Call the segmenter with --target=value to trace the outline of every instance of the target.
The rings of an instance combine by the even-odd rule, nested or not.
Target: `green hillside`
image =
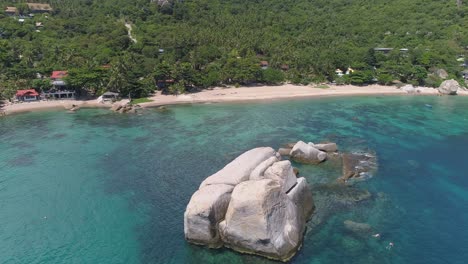
[[[306,84],[311,82],[332,81],[360,84],[372,82],[387,84],[395,80],[422,85],[436,85],[440,81],[436,76],[428,75],[437,68],[442,68],[455,78],[461,78],[463,56],[467,55],[468,39],[468,3],[456,5],[458,1],[396,0],[205,0],[166,1],[163,5],[151,0],[46,0],[54,10],[49,13],[37,13],[31,18],[25,1],[0,0],[1,7],[17,7],[16,16],[0,13],[0,88],[6,98],[16,89],[29,87],[48,88],[47,80],[36,80],[37,73],[47,76],[54,70],[69,70],[68,83],[81,94],[99,94],[106,90],[116,91],[138,97],[148,95],[158,81],[164,92],[179,92],[223,84],[246,84],[257,82],[272,84],[287,81]],[[355,70],[353,74],[339,78],[334,74],[337,68],[345,71],[349,66]],[[135,42],[128,37],[125,22],[131,25]],[[373,49],[375,48],[394,48],[387,54]],[[268,69],[261,69],[260,61],[268,61]],[[20,14],[25,15],[24,22],[19,22]],[[175,80],[164,84],[163,80]]]

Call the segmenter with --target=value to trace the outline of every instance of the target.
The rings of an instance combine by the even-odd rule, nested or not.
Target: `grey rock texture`
[[[459,83],[455,80],[451,79],[453,80],[447,80],[443,82],[442,83],[438,89],[439,93],[443,94],[444,95],[456,95],[458,90],[460,89],[460,87]]]
[[[290,153],[291,159],[292,159],[298,162],[305,163],[313,164],[317,164],[323,161],[327,158],[327,154],[325,152],[321,151],[314,147],[313,143],[306,144],[305,142],[301,141],[300,141],[295,144]]]
[[[311,190],[304,178],[297,178],[289,160],[280,161],[281,157],[271,148],[256,148],[241,155],[222,169],[205,180],[191,198],[184,215],[184,231],[187,241],[193,243],[210,247],[218,247],[225,246],[240,252],[259,255],[281,261],[286,261],[293,257],[302,244],[307,221],[311,216],[314,206]]]

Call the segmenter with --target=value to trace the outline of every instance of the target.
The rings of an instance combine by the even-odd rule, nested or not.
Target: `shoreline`
[[[187,104],[213,103],[234,102],[244,102],[291,99],[328,97],[343,96],[363,96],[376,95],[380,96],[403,95],[431,95],[435,96],[439,95],[438,90],[433,88],[418,87],[419,92],[415,93],[409,93],[394,86],[371,85],[367,86],[360,86],[344,85],[340,86],[332,85],[326,85],[330,88],[320,88],[313,86],[301,86],[289,84],[274,86],[257,86],[253,87],[225,88],[217,87],[210,89],[202,90],[201,92],[178,95],[162,95],[160,91],[150,98],[151,102],[142,103],[138,104],[143,108],[147,108],[170,105]],[[55,109],[61,109],[68,110],[74,105],[84,108],[109,108],[113,105],[99,103],[95,100],[59,100],[57,101],[43,101],[4,105],[0,110],[0,114],[5,115],[9,115],[19,113]],[[461,90],[457,92],[459,96],[468,96],[468,91]]]

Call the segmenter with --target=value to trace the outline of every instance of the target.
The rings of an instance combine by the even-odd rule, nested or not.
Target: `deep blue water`
[[[316,166],[298,166],[311,185],[316,201],[328,206],[329,212],[307,232],[303,248],[291,262],[298,263],[467,263],[468,250],[468,99],[460,97],[370,97],[328,98],[237,104],[217,104],[168,107],[168,111],[146,110],[141,115],[122,115],[96,109],[83,109],[74,114],[55,111],[17,115],[0,119],[0,263],[273,263],[258,257],[241,255],[225,249],[213,250],[187,244],[183,236],[183,213],[191,195],[203,179],[215,172],[244,151],[259,146],[279,147],[284,143],[300,140],[316,142],[327,140],[336,141],[342,151],[371,151],[377,154],[379,167],[373,178],[352,187],[356,191],[369,190],[371,199],[345,207],[339,207],[320,189],[340,176],[341,168],[330,162]],[[344,228],[343,220],[369,223],[375,232],[382,234],[381,239],[351,233]],[[396,244],[391,250],[385,249],[389,242]]]

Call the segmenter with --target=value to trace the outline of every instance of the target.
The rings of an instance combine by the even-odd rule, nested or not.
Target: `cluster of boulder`
[[[292,160],[302,163],[311,164],[317,164],[322,162],[326,160],[328,156],[327,152],[328,153],[335,153],[338,149],[336,143],[327,143],[315,144],[311,142],[307,143],[303,142],[304,141],[300,141],[296,143],[288,144],[284,148],[280,148],[278,151],[281,155],[286,156],[290,156]]]
[[[117,112],[120,113],[136,113],[136,109],[139,108],[139,105],[135,105],[131,104],[130,100],[122,100],[112,104],[111,111]]]
[[[205,179],[191,198],[184,215],[184,231],[186,240],[195,244],[216,248],[224,246],[240,252],[254,254],[281,261],[286,261],[293,257],[301,245],[306,227],[306,222],[310,220],[315,207],[310,188],[305,178],[297,176],[298,170],[292,167],[291,161],[308,164],[318,164],[330,158],[339,158],[343,164],[343,175],[333,184],[325,188],[317,187],[317,191],[333,193],[339,201],[346,203],[347,199],[355,202],[367,199],[371,195],[367,192],[359,192],[342,184],[350,179],[359,179],[375,166],[375,156],[367,154],[349,153],[338,153],[337,143],[316,143],[299,141],[289,144],[277,151],[269,147],[256,148],[245,152],[219,171]],[[333,210],[326,210],[314,214],[310,226],[316,226]],[[320,201],[320,207],[325,209],[328,205]],[[281,160],[288,156],[291,160]],[[340,207],[335,202],[333,207]]]
[[[443,81],[435,93],[437,93],[437,92],[442,95],[456,95],[459,90],[463,89],[460,85],[456,80],[450,79],[452,80],[449,80]],[[406,85],[401,87],[401,90],[405,91],[408,93],[433,93],[434,89],[428,88],[415,87],[412,85]]]
[[[214,248],[225,246],[240,252],[260,255],[269,258],[282,261],[286,261],[293,257],[301,245],[306,226],[306,222],[311,216],[314,206],[311,191],[305,178],[297,178],[289,160],[281,160],[281,155],[268,146],[250,150],[241,155],[222,169],[204,180],[197,191],[193,194],[184,214],[184,229],[185,237],[189,242]]]

